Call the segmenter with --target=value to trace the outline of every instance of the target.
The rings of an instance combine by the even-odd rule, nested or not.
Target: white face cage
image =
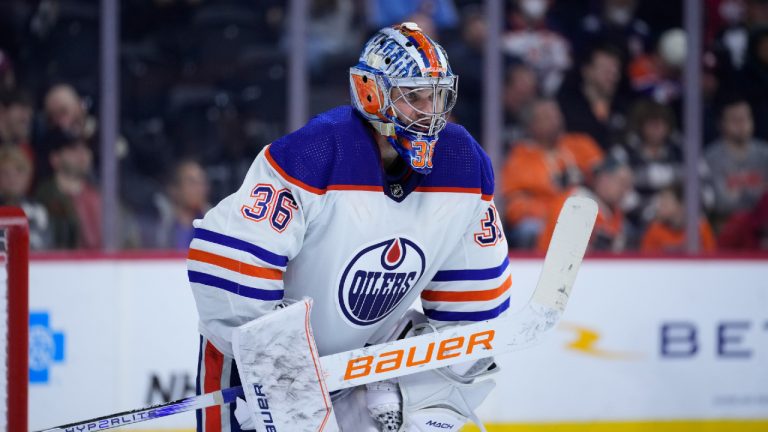
[[[458,77],[453,76],[449,77],[424,77],[388,78],[390,85],[389,99],[390,105],[395,113],[395,119],[406,132],[418,135],[434,136],[445,128],[448,115],[455,105],[457,98]],[[406,104],[411,110],[410,116],[397,107],[400,102]]]

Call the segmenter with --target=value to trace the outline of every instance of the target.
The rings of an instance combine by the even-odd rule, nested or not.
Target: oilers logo
[[[361,249],[346,265],[339,282],[338,304],[345,317],[352,323],[359,326],[365,326],[373,324],[388,316],[399,304],[421,277],[425,268],[425,256],[421,249],[411,240],[400,237],[379,242]]]

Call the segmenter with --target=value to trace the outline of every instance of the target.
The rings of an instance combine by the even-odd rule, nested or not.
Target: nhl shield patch
[[[388,316],[398,305],[421,277],[425,268],[425,255],[416,243],[406,238],[399,237],[382,241],[363,248],[350,259],[345,267],[339,283],[338,304],[346,319],[357,326],[365,326],[373,324]]]

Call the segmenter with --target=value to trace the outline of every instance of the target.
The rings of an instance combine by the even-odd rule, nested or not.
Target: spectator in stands
[[[98,121],[88,113],[86,103],[73,86],[66,84],[58,84],[51,87],[46,94],[44,100],[45,121],[38,133],[39,139],[35,142],[36,174],[38,179],[44,179],[53,176],[49,162],[51,150],[49,136],[59,136],[63,134],[88,144],[86,148],[92,159],[94,154],[98,155],[98,147],[94,147],[98,139]],[[146,189],[151,188],[148,171],[164,162],[169,151],[154,141],[144,136],[145,141],[132,148],[122,135],[118,135],[115,145],[115,154],[118,159],[120,179],[120,201],[131,207],[139,207],[139,203],[148,201],[150,194]],[[122,239],[131,244],[135,242],[132,233]]]
[[[556,224],[557,217],[560,209],[568,197],[574,195],[588,196],[598,202],[598,213],[589,248],[595,251],[602,251],[618,253],[626,250],[628,238],[631,228],[625,219],[621,206],[632,187],[632,172],[628,166],[619,162],[612,158],[607,158],[594,170],[591,190],[584,187],[573,188],[563,193],[553,201],[549,214],[547,223],[538,239],[537,249],[541,252],[546,252]]]
[[[631,62],[628,68],[630,83],[633,91],[643,96],[663,104],[674,104],[679,105],[682,92],[681,76],[686,54],[686,38],[684,30],[678,28],[667,30],[661,35],[654,51],[637,57]]]
[[[705,154],[705,159],[712,174],[715,192],[714,214],[717,222],[721,222],[731,217],[734,213],[753,209],[762,195],[768,190],[768,144],[754,137],[754,126],[751,108],[745,98],[735,97],[725,102],[721,109],[720,122],[721,137],[710,145]]]
[[[709,45],[708,60],[716,74],[716,78],[722,94],[737,93],[748,95],[755,121],[755,135],[768,141],[768,2],[763,0],[707,0],[710,7],[709,31],[712,35],[712,41]]]
[[[576,37],[574,42],[580,55],[585,53],[589,46],[605,43],[609,41],[613,43],[622,55],[622,63],[627,64],[635,58],[646,53],[651,35],[651,30],[647,23],[636,17],[637,0],[602,0],[597,11],[586,16],[581,23],[581,37]]]
[[[487,26],[482,9],[473,5],[462,9],[461,40],[451,45],[447,50],[451,53],[450,60],[454,71],[460,78],[461,96],[452,112],[455,120],[460,123],[476,138],[480,136],[482,126],[481,111],[484,80],[482,67],[484,55],[484,46],[487,39]]]
[[[747,60],[749,37],[750,30],[747,24],[747,6],[745,0],[708,0],[709,23],[707,27],[712,38],[711,45],[711,50],[715,57],[719,76],[726,86],[744,78],[742,74]]]
[[[101,225],[102,217],[100,192],[90,183],[93,172],[93,154],[90,143],[81,137],[72,135],[60,129],[53,129],[46,135],[46,141],[50,150],[49,160],[53,173],[49,179],[40,185],[37,191],[37,197],[46,207],[50,217],[53,239],[52,247],[56,249],[98,249],[102,247]]]
[[[704,51],[702,77],[702,97],[704,116],[704,142],[714,141],[718,137],[717,124],[717,98],[722,95],[741,92],[746,80],[745,76],[747,60],[749,51],[749,36],[750,30],[747,19],[747,0],[705,0],[704,10],[706,21],[704,32]]]
[[[44,105],[44,110],[49,128],[57,128],[65,132],[70,135],[80,137],[87,140],[93,138],[96,130],[96,123],[94,119],[88,115],[85,104],[80,96],[72,86],[67,84],[59,84],[50,88],[45,96]]]
[[[628,237],[633,229],[625,218],[621,207],[632,187],[633,177],[631,169],[626,165],[607,157],[601,165],[597,167],[593,175],[592,189],[593,197],[597,202],[599,210],[590,246],[592,250],[619,252],[625,251],[628,246]]]
[[[0,205],[21,207],[27,216],[29,225],[29,236],[30,248],[34,250],[46,249],[50,246],[51,236],[48,214],[44,206],[27,195],[32,181],[32,163],[19,147],[4,144],[0,149]]]
[[[350,0],[323,0],[311,2],[310,18],[307,25],[307,52],[309,65],[314,76],[318,76],[328,67],[326,63],[342,62],[349,63],[350,53],[356,51],[359,44],[359,31],[354,27],[355,15],[354,3]]]
[[[578,171],[579,184],[591,184],[594,171],[604,160],[605,154],[594,139],[590,136],[582,133],[574,132],[565,132],[561,137],[558,144],[558,148],[565,158],[574,163]]]
[[[542,93],[546,96],[552,96],[556,94],[563,80],[565,73],[571,66],[572,62],[569,42],[558,32],[549,26],[546,20],[548,12],[552,4],[552,0],[514,0],[510,15],[510,30],[502,37],[502,48],[504,53],[528,64],[536,71]]]
[[[718,237],[718,245],[721,249],[738,250],[749,250],[753,251],[760,250],[768,251],[768,191],[762,197],[754,209],[734,214],[722,228]]]
[[[8,91],[14,89],[16,86],[16,82],[13,64],[9,55],[4,50],[0,49],[0,92]]]
[[[611,151],[611,155],[618,160],[629,165],[634,174],[634,187],[631,200],[625,208],[628,217],[637,225],[644,225],[650,222],[653,214],[651,201],[656,193],[682,180],[683,174],[683,152],[676,134],[676,121],[672,109],[665,105],[649,100],[640,100],[633,106],[630,117],[627,138],[623,143],[614,146]]]
[[[603,150],[609,149],[626,126],[626,100],[617,92],[621,71],[620,53],[609,45],[599,45],[594,47],[585,58],[580,70],[580,80],[576,80],[569,86],[565,86],[558,95],[558,99],[565,115],[566,130],[586,133],[594,138]]]
[[[30,141],[32,126],[33,111],[31,98],[23,92],[16,90],[12,90],[4,92],[0,92],[0,144],[18,147],[25,155],[31,163],[34,163],[34,152]]]
[[[85,140],[95,142],[96,138],[96,120],[88,115],[85,103],[75,89],[70,84],[58,84],[51,87],[46,93],[44,98],[42,122],[37,122],[33,137],[33,145],[35,152],[35,161],[36,179],[46,179],[52,175],[49,159],[49,136],[58,132],[65,132],[68,136],[81,137]]]
[[[682,187],[678,184],[673,184],[659,191],[654,198],[654,206],[655,214],[653,222],[647,228],[642,238],[640,250],[646,253],[681,253],[686,251],[685,224],[686,218]],[[716,245],[714,234],[712,229],[705,217],[701,217],[699,223],[699,231],[700,251],[710,253],[715,251]]]
[[[539,100],[532,103],[523,117],[527,138],[517,143],[511,151],[504,168],[501,187],[506,203],[505,216],[510,228],[510,243],[512,247],[529,248],[534,246],[537,238],[549,216],[552,201],[569,187],[580,183],[582,178],[577,157],[579,148],[588,148],[581,153],[589,154],[590,149],[601,158],[602,154],[594,141],[585,135],[564,134],[562,114],[555,100]],[[597,163],[593,160],[584,162],[585,165]]]
[[[505,120],[504,142],[509,143],[513,143],[522,138],[525,132],[522,126],[521,121],[522,114],[531,106],[529,105],[540,97],[537,79],[535,72],[530,66],[524,63],[514,62],[507,67],[505,77],[504,97],[503,101]]]
[[[142,227],[145,231],[143,243],[145,247],[168,249],[187,250],[194,235],[193,220],[201,218],[210,207],[209,196],[209,186],[206,173],[197,161],[193,159],[182,159],[173,166],[165,188],[165,194],[159,195],[156,200],[157,214],[154,221],[147,223]]]
[[[741,90],[743,94],[747,94],[753,110],[755,130],[755,135],[764,140],[768,140],[768,22],[765,22],[763,27],[753,32],[750,38],[747,62],[745,69],[744,79],[740,81],[743,86]]]

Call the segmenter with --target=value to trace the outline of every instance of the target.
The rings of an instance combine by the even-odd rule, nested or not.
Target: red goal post
[[[2,387],[2,405],[0,405],[0,431],[27,431],[28,377],[28,333],[29,323],[28,300],[29,234],[27,218],[21,209],[13,207],[0,207],[0,292],[0,342],[0,346],[3,357],[3,372],[0,376]]]

